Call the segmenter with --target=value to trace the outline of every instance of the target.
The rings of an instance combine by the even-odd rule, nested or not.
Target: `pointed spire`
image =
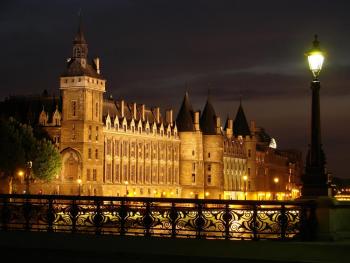
[[[233,134],[236,136],[240,136],[238,135],[245,136],[250,136],[251,134],[244,111],[242,105],[241,98],[240,100],[240,104],[234,121],[233,128]]]
[[[207,101],[202,114],[200,121],[200,126],[203,133],[203,134],[208,135],[213,135],[217,134],[216,126],[216,117],[217,117],[213,106],[210,100],[209,91]]]
[[[189,98],[188,92],[186,91],[181,107],[177,116],[176,123],[177,123],[178,131],[182,132],[183,131],[194,131],[193,116],[193,109],[191,104]]]
[[[82,59],[85,61],[81,64],[84,66],[87,58],[88,50],[87,43],[84,36],[82,28],[82,18],[81,11],[79,11],[79,21],[78,30],[73,41],[73,59]]]
[[[81,9],[80,9],[78,14],[79,18],[78,30],[73,43],[76,44],[86,44],[86,41],[83,33],[82,26],[82,14]]]

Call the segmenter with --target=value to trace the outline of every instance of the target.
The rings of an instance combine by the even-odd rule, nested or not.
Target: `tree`
[[[31,161],[33,165],[32,170],[34,178],[50,181],[58,174],[61,167],[61,158],[57,148],[50,141],[45,138],[36,137],[31,126],[19,123],[15,119],[11,118],[8,120],[0,120],[0,170],[5,177],[12,178],[18,169],[25,169],[27,162]]]
[[[11,194],[12,190],[12,182],[15,175],[18,170],[24,169],[25,165],[25,153],[23,148],[21,144],[21,137],[19,132],[9,121],[0,120],[0,176],[2,180],[7,179],[7,184],[8,190]]]
[[[51,181],[59,172],[61,168],[61,157],[56,147],[50,141],[45,139],[41,139],[36,141],[36,150],[33,154],[32,158],[33,162],[33,173],[35,177],[42,180]]]

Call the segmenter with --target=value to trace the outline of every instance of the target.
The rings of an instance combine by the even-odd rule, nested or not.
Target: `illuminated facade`
[[[123,100],[117,101],[110,97],[105,99],[106,80],[101,74],[99,58],[95,58],[90,64],[88,60],[88,47],[80,27],[74,39],[72,57],[67,60],[67,68],[60,78],[60,87],[61,99],[53,98],[49,106],[46,100],[37,116],[27,109],[27,119],[32,119],[46,130],[61,152],[63,166],[61,172],[51,183],[37,182],[31,184],[32,192],[74,195],[136,196],[155,197],[235,199],[273,199],[266,192],[281,192],[279,199],[289,198],[283,193],[295,188],[299,171],[295,167],[299,165],[298,160],[291,161],[290,157],[278,153],[274,147],[275,141],[271,138],[262,138],[262,132],[252,123],[249,128],[241,103],[234,120],[228,118],[223,128],[209,97],[202,112],[193,110],[187,92],[175,120],[172,109],[166,110],[164,117],[159,107],[149,108],[144,104],[128,103]],[[279,177],[278,191],[269,182],[275,177]],[[291,180],[291,173],[296,176]],[[261,192],[266,193],[262,198]]]

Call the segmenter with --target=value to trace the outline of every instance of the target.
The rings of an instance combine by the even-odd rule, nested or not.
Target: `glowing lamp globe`
[[[324,60],[324,54],[321,50],[319,46],[318,36],[316,34],[313,43],[313,47],[307,54],[308,61],[309,65],[309,67],[315,79],[317,79],[321,71]]]

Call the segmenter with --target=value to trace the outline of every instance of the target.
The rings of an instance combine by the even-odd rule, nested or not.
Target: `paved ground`
[[[7,257],[11,262],[46,262],[50,263],[63,262],[85,263],[96,262],[118,262],[129,263],[150,262],[154,263],[163,262],[171,263],[175,262],[188,263],[200,262],[205,263],[221,263],[232,262],[243,263],[250,262],[254,263],[281,262],[348,262],[350,257],[350,242],[300,242],[288,241],[284,242],[276,241],[235,241],[213,240],[172,239],[134,237],[101,236],[87,235],[78,235],[58,233],[18,232],[0,232],[0,252],[1,258]]]

